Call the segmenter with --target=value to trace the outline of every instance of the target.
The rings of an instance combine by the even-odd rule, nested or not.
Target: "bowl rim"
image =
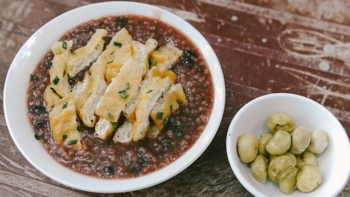
[[[245,111],[247,109],[259,102],[270,99],[276,97],[287,97],[295,99],[300,99],[304,102],[308,102],[321,108],[327,115],[331,117],[337,126],[341,131],[340,136],[341,134],[342,138],[349,139],[344,128],[336,117],[325,107],[319,103],[311,99],[297,94],[289,93],[271,93],[253,99],[243,106],[237,113],[233,118],[229,126],[226,138],[226,151],[230,166],[233,172],[239,181],[249,192],[255,196],[269,196],[262,192],[252,186],[249,182],[245,177],[244,173],[238,168],[237,162],[240,162],[240,164],[245,165],[238,159],[237,153],[230,147],[236,147],[236,143],[233,139],[234,128],[238,121],[241,116]],[[332,196],[336,196],[340,193],[347,183],[345,180],[342,184],[337,185],[332,192]],[[350,153],[350,142],[345,147],[344,151]],[[347,175],[348,178],[350,175],[350,167],[344,173],[344,177]],[[281,196],[293,196],[293,194],[285,194],[281,192]],[[350,165],[350,158],[343,160]],[[309,193],[312,197],[312,192]]]
[[[142,3],[123,1],[95,3],[73,9],[58,16],[51,20],[41,27],[25,42],[16,55],[11,64],[6,77],[4,88],[4,95],[3,99],[5,120],[12,139],[21,153],[26,159],[30,163],[38,170],[45,175],[55,181],[73,188],[85,191],[100,193],[116,193],[134,191],[154,186],[171,178],[183,171],[195,161],[207,148],[215,136],[220,124],[224,112],[225,102],[225,84],[221,66],[215,53],[208,42],[197,29],[178,16],[162,8]],[[33,132],[30,140],[30,135],[26,133],[19,134],[20,130],[28,130],[30,124],[28,118],[21,124],[16,123],[18,119],[25,119],[27,111],[22,109],[27,105],[26,97],[27,85],[24,89],[16,81],[22,78],[24,73],[28,74],[28,83],[29,81],[29,75],[50,48],[53,40],[57,41],[63,34],[74,27],[90,20],[115,15],[121,15],[128,14],[140,15],[157,18],[178,29],[195,44],[204,56],[211,74],[214,92],[214,98],[212,111],[206,127],[195,143],[181,156],[175,161],[163,168],[149,174],[135,178],[125,179],[103,179],[81,174],[65,167],[54,160],[44,148],[41,142],[37,142],[33,136]],[[62,22],[64,30],[47,32],[49,29]],[[47,51],[40,54],[30,51],[36,46],[43,43],[41,51]],[[49,33],[50,40],[42,41],[38,37],[48,36]],[[31,66],[24,67],[27,61],[31,62],[35,62],[35,66]],[[28,147],[36,149],[39,153],[33,153],[28,150]],[[179,27],[180,24],[187,31],[182,31]],[[73,174],[75,178],[67,177],[68,174]],[[14,100],[19,99],[20,102],[15,104]],[[48,154],[39,156],[44,151]]]

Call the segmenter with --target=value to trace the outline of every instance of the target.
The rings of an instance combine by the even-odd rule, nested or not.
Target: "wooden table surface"
[[[75,190],[51,180],[33,167],[19,152],[10,136],[6,124],[2,106],[0,116],[0,196],[146,196],[252,196],[241,184],[231,170],[226,154],[226,133],[231,120],[240,108],[252,99],[269,93],[284,92],[299,94],[315,100],[329,109],[340,121],[350,137],[350,50],[346,45],[350,40],[350,1],[344,0],[236,0],[140,0],[138,1],[161,7],[174,13],[186,20],[201,32],[215,50],[220,61],[224,74],[226,86],[226,106],[222,122],[214,139],[206,151],[186,170],[165,182],[147,189],[121,194],[98,194]],[[0,0],[0,87],[3,88],[7,72],[14,57],[24,42],[39,28],[53,18],[72,9],[100,1],[94,0]],[[338,196],[350,196],[350,181]],[[0,99],[4,98],[1,90]]]

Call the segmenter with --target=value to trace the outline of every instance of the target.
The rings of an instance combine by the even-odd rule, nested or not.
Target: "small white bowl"
[[[215,135],[220,124],[224,109],[225,101],[225,87],[222,70],[216,55],[210,45],[202,35],[192,26],[184,20],[177,16],[161,8],[145,4],[133,2],[128,2],[116,1],[93,4],[75,9],[59,16],[46,24],[33,34],[18,52],[11,65],[7,75],[4,90],[4,109],[7,125],[13,140],[20,151],[23,155],[31,164],[45,175],[58,182],[76,189],[94,192],[107,193],[125,192],[143,189],[160,183],[167,180],[181,172],[191,164],[201,155],[211,142]],[[169,165],[153,173],[135,178],[125,179],[103,179],[81,174],[63,166],[54,160],[46,151],[40,142],[34,139],[34,132],[27,116],[28,109],[27,102],[27,92],[29,81],[29,77],[43,57],[50,49],[51,45],[70,29],[75,27],[90,20],[110,16],[128,14],[138,15],[156,18],[169,24],[183,32],[198,48],[204,57],[211,73],[214,87],[214,100],[212,113],[206,127],[196,142],[186,153]]]
[[[297,95],[285,93],[276,93],[259,97],[253,100],[242,107],[234,117],[228,130],[226,145],[229,162],[234,173],[243,186],[252,194],[260,197],[267,196],[269,197],[276,196],[280,197],[285,196],[336,196],[344,187],[349,179],[350,169],[350,146],[349,139],[344,129],[335,116],[324,107],[318,103],[308,98]],[[265,183],[261,183],[254,179],[250,170],[249,165],[240,161],[237,151],[237,140],[239,136],[245,133],[251,133],[258,139],[262,133],[268,131],[266,124],[268,116],[276,112],[285,112],[296,120],[296,126],[305,126],[310,132],[316,128],[324,130],[328,134],[329,140],[329,146],[323,153],[317,156],[319,163],[319,167],[323,176],[323,181],[320,186],[310,193],[304,193],[297,190],[293,193],[288,195],[283,193],[279,188],[277,183],[269,180]]]

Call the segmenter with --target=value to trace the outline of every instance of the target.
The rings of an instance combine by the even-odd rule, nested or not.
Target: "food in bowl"
[[[81,173],[103,178],[127,178],[141,176],[158,170],[170,164],[186,152],[195,142],[199,138],[207,123],[212,110],[214,94],[212,79],[207,65],[202,55],[192,42],[178,30],[157,19],[133,15],[124,15],[107,17],[87,22],[70,30],[54,43],[53,51],[48,52],[31,75],[31,80],[28,90],[28,103],[29,111],[28,116],[33,126],[36,139],[40,140],[52,157],[65,166]],[[115,114],[105,111],[114,108],[116,99],[132,99],[131,92],[131,82],[126,81],[122,82],[123,89],[113,93],[118,97],[107,97],[99,111],[94,111],[94,115],[84,120],[86,113],[79,115],[89,97],[99,95],[95,92],[88,92],[77,101],[74,96],[70,95],[72,91],[66,91],[67,97],[61,96],[55,88],[55,83],[65,77],[71,89],[79,89],[84,83],[84,79],[88,78],[98,71],[94,66],[94,61],[98,62],[98,57],[94,56],[77,73],[66,63],[66,67],[62,70],[56,71],[63,76],[56,78],[52,68],[54,56],[67,52],[67,56],[81,55],[81,49],[93,42],[98,29],[106,33],[98,41],[95,49],[113,56],[117,53],[112,51],[105,52],[110,44],[117,49],[123,48],[123,42],[112,41],[115,35],[126,30],[134,42],[141,46],[147,45],[147,40],[152,39],[157,43],[145,60],[149,71],[160,66],[157,62],[163,49],[168,45],[177,48],[182,54],[172,63],[167,70],[161,70],[163,77],[169,80],[164,86],[170,87],[169,82],[173,79],[172,87],[179,83],[186,97],[175,97],[175,103],[170,104],[166,116],[164,110],[153,113],[153,118],[148,114],[139,120],[146,121],[146,127],[155,129],[149,129],[140,136],[130,134],[126,135],[127,140],[117,135],[121,128],[128,130],[137,121],[133,113],[129,114],[125,107],[121,107],[123,112],[119,111]],[[60,133],[63,119],[48,112],[58,110],[57,115],[67,109],[72,113],[77,113],[77,121],[71,115],[69,120],[72,133]],[[103,78],[106,82],[106,87],[91,90],[107,93],[110,85],[114,83],[116,76],[114,67],[109,67]],[[143,96],[156,93],[153,88],[144,90]],[[155,94],[157,101],[166,93],[166,89]],[[107,68],[114,63],[109,60],[104,63]],[[132,72],[124,78],[130,79],[136,73]],[[146,78],[147,72],[142,72],[142,80]],[[162,84],[158,79],[153,85]],[[143,106],[149,106],[150,102],[145,102]],[[72,100],[76,101],[75,105],[70,105]],[[120,61],[124,58],[120,58],[112,61]],[[125,106],[133,103],[125,102]],[[102,119],[100,126],[96,124]],[[52,96],[45,97],[45,93]],[[74,139],[70,136],[79,136]],[[55,96],[57,100],[51,101]],[[111,107],[108,103],[114,103]],[[85,107],[90,108],[92,104]],[[134,65],[135,61],[129,64]],[[138,93],[138,88],[134,89]],[[57,124],[52,124],[55,120]]]
[[[303,192],[311,192],[317,188],[322,182],[323,178],[322,174],[318,167],[318,162],[315,154],[322,154],[328,146],[329,141],[327,133],[319,129],[315,129],[310,134],[306,127],[302,126],[295,127],[295,120],[286,113],[274,113],[268,117],[266,124],[269,131],[262,134],[258,140],[253,134],[246,133],[239,136],[237,142],[237,149],[240,160],[245,163],[250,163],[251,175],[257,180],[262,183],[266,182],[268,178],[274,182],[278,183],[280,190],[284,193],[289,194],[293,193],[296,189]]]

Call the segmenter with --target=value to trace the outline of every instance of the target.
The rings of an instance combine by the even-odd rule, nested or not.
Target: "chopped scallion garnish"
[[[67,138],[67,134],[63,134],[62,137],[62,141],[63,141]]]
[[[120,48],[122,47],[122,43],[118,42],[114,41],[116,42],[113,42],[114,46],[116,46]]]
[[[52,81],[53,84],[56,85],[59,83],[60,79],[60,77],[59,79],[56,75],[55,77]]]
[[[79,141],[77,140],[71,140],[69,141],[68,141],[67,145],[73,145],[77,143]]]
[[[62,47],[63,49],[67,49],[67,42],[64,40],[62,40]]]
[[[183,102],[179,99],[176,100],[178,104],[182,104]]]
[[[30,76],[30,80],[33,81],[37,81],[38,79],[38,77],[34,75],[31,74]]]
[[[149,65],[154,66],[156,65],[156,61],[152,59],[149,59]]]
[[[128,90],[130,89],[130,83],[128,81],[125,86],[125,89]]]
[[[41,137],[39,136],[41,135],[35,134],[34,136],[36,140],[40,140]]]
[[[106,63],[109,64],[113,62],[113,60],[112,60],[108,62]]]
[[[67,107],[68,103],[69,102],[64,102],[62,108],[65,109]]]
[[[165,126],[168,125],[169,121],[170,121],[170,117],[168,116],[167,116],[164,123]]]
[[[126,99],[128,97],[128,93],[124,90],[125,91],[120,91],[119,94],[121,98]]]
[[[111,120],[113,117],[114,116],[110,113],[108,113],[108,116]]]
[[[54,88],[50,87],[50,90],[54,93],[60,98],[62,98],[56,91]]]
[[[146,92],[146,93],[150,93],[154,90],[151,89]]]
[[[161,120],[163,117],[163,112],[158,112],[156,116],[156,119]]]

